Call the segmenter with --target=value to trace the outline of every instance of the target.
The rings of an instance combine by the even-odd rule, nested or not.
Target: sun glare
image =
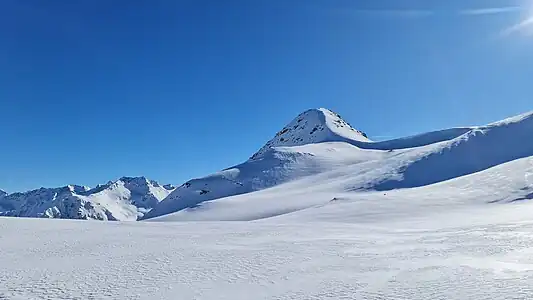
[[[533,33],[533,1],[527,1],[527,4],[524,4],[525,10],[524,8],[524,13],[521,17],[521,20],[517,23],[508,28],[504,31],[504,34],[507,35],[515,33],[520,33],[524,35],[532,35]]]

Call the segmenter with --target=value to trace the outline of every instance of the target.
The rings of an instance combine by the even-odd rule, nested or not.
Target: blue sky
[[[46,186],[73,184],[93,185],[123,176],[144,175],[162,182],[176,184],[244,161],[278,130],[304,109],[325,106],[339,113],[354,126],[377,140],[454,126],[483,124],[532,109],[533,75],[533,23],[528,18],[533,12],[533,2],[525,0],[509,1],[469,0],[369,1],[335,0],[190,0],[129,1],[127,7],[124,2],[99,0],[75,1],[2,0],[0,9],[0,187],[11,192]]]

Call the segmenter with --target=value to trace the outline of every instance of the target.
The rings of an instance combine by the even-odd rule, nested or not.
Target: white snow
[[[0,218],[0,266],[0,299],[222,299],[411,299],[531,299],[533,295],[533,238],[532,203],[525,201],[448,210],[444,205],[429,215],[417,214],[416,205],[409,206],[413,213],[391,218],[389,214],[367,218],[364,223],[352,218],[351,223],[338,222],[269,219],[255,222],[198,222],[190,223],[100,222],[7,218]],[[321,215],[318,208],[314,216]]]
[[[124,177],[89,190],[87,187],[73,185],[57,188],[43,188],[23,193],[16,193],[0,197],[0,215],[23,217],[38,217],[72,219],[88,219],[134,221],[141,217],[155,206],[173,191],[160,186],[157,182],[149,180],[143,177]]]
[[[248,193],[271,187],[300,178],[340,168],[346,165],[357,164],[377,160],[387,155],[385,151],[367,150],[362,150],[347,143],[332,142],[328,143],[310,144],[301,146],[273,148],[259,159],[250,160],[242,164],[202,178],[191,180],[179,187],[144,217],[148,218],[163,215],[189,207],[193,207],[205,201],[236,195]]]
[[[143,222],[104,222],[0,218],[0,299],[355,299],[533,299],[533,257],[533,112],[484,126],[448,129],[390,141],[371,142],[355,129],[331,129],[329,111],[311,110],[306,118],[326,116],[311,127],[322,124],[325,134],[309,142],[297,140],[305,130],[282,133],[299,141],[282,146],[278,135],[249,160],[239,165],[205,177],[192,180],[177,188],[164,201],[158,202],[169,190],[143,178],[125,178],[80,195],[89,204],[98,202],[123,219],[134,219],[143,205],[155,207]],[[53,203],[64,197],[60,192],[47,190],[36,193],[54,197]],[[56,205],[46,209],[51,216],[62,212]],[[69,196],[79,188],[64,189]]]
[[[202,178],[190,181],[177,189],[145,216],[146,219],[163,216],[160,220],[203,220],[205,214],[209,220],[249,220],[283,214],[325,202],[337,197],[361,197],[356,191],[388,191],[403,188],[421,187],[481,171],[517,159],[533,156],[533,142],[530,138],[533,132],[533,114],[529,113],[485,126],[440,131],[443,136],[438,138],[438,132],[424,134],[409,138],[377,143],[365,142],[365,148],[361,147],[361,141],[339,142],[323,142],[290,147],[273,147],[259,156],[233,168]],[[438,142],[426,144],[429,140]],[[262,201],[267,205],[258,205]],[[384,150],[384,145],[391,147]],[[414,146],[409,148],[408,142]]]
[[[146,219],[168,214],[189,207],[193,207],[205,201],[252,192],[268,188],[300,178],[334,169],[340,166],[373,160],[385,155],[380,151],[364,151],[354,145],[371,142],[364,133],[353,128],[337,114],[324,108],[307,110],[299,115],[281,130],[256,153],[244,163],[205,177],[191,180],[179,187],[144,217]]]
[[[330,110],[323,108],[311,109],[304,112],[299,115],[281,130],[256,153],[252,157],[252,159],[257,159],[272,148],[279,147],[297,146],[307,144],[314,143],[338,141],[353,142],[361,141],[366,143],[370,141],[364,133],[355,129],[338,115]]]

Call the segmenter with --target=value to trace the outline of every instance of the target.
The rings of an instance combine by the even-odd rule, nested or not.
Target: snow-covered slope
[[[533,223],[531,216],[533,201],[519,201],[506,205],[494,204],[451,210],[445,205],[419,211],[413,205],[410,212],[401,211],[402,217],[391,208],[381,214],[379,204],[375,203],[372,211],[354,210],[355,206],[343,206],[340,200],[336,210],[309,209],[309,222],[300,217],[297,221],[273,218],[257,222],[181,222],[177,223],[121,222],[78,222],[67,220],[0,218],[0,299],[126,299],[149,300],[170,299],[193,300],[238,300],[261,299],[295,300],[326,299],[402,300],[463,299],[532,299],[533,257]],[[354,213],[350,223],[339,222],[334,217]],[[317,222],[319,216],[328,221]],[[363,200],[393,200],[373,198]]]
[[[377,221],[381,218],[386,218],[390,221],[396,218],[408,218],[423,215],[428,216],[442,211],[468,207],[476,207],[509,203],[524,200],[533,200],[533,183],[531,179],[533,172],[533,156],[508,162],[486,170],[435,184],[420,187],[387,191],[365,190],[353,191],[352,186],[356,185],[360,187],[374,181],[374,176],[386,176],[388,172],[384,169],[372,172],[366,168],[375,166],[377,161],[366,166],[362,164],[349,166],[341,171],[326,172],[317,176],[312,176],[262,191],[204,202],[192,208],[184,209],[174,213],[151,219],[149,221],[165,222],[170,221],[246,221],[270,218],[269,222],[306,221],[320,221],[354,223]],[[358,166],[366,169],[358,171]]]
[[[261,158],[250,160],[244,163],[205,177],[191,180],[179,187],[144,217],[149,218],[166,214],[186,208],[193,207],[202,202],[234,195],[249,193],[271,187],[300,178],[339,168],[346,164],[355,164],[380,159],[387,154],[382,151],[361,150],[347,143],[331,142],[332,143],[312,144],[287,148],[283,147],[273,149],[263,154]]]
[[[124,177],[89,190],[87,187],[73,185],[57,188],[43,188],[27,192],[10,194],[0,198],[0,215],[6,216],[75,219],[120,220],[136,220],[166,197],[172,190],[160,186],[157,182],[149,180],[143,177]]]
[[[319,173],[339,167],[347,163],[358,163],[378,159],[384,155],[382,151],[362,151],[351,144],[359,142],[369,142],[364,133],[353,128],[337,114],[329,110],[321,108],[308,110],[299,115],[280,131],[246,162],[205,177],[191,180],[179,187],[154,209],[145,215],[145,219],[167,214],[189,207],[193,207],[199,203],[209,200],[261,190],[303,177]]]
[[[413,299],[533,299],[533,220],[533,117],[530,113],[485,126],[443,130],[385,142],[364,141],[332,134],[327,138],[283,146],[273,144],[241,165],[184,184],[156,206],[159,216],[143,222],[85,222],[0,218],[0,299],[175,299],[178,291],[179,299]],[[98,203],[117,216],[127,219],[137,212],[134,204],[141,207],[157,204],[152,195],[158,199],[170,190],[144,179],[124,178],[89,191],[77,186],[34,192],[35,201],[7,202],[0,195],[0,205],[10,205],[20,211],[23,203],[36,203],[53,195],[63,203]]]
[[[328,203],[333,199],[357,199],[366,197],[372,193],[376,195],[400,195],[398,199],[407,198],[412,191],[419,199],[421,194],[442,195],[450,194],[440,183],[448,181],[464,184],[470,174],[482,172],[474,176],[481,182],[485,177],[493,178],[492,168],[533,156],[533,113],[528,113],[484,126],[451,128],[388,141],[372,142],[362,132],[353,128],[337,114],[324,108],[308,110],[299,115],[287,125],[245,162],[205,177],[191,180],[178,187],[160,185],[144,178],[124,178],[90,190],[75,185],[56,189],[43,189],[0,197],[0,211],[2,215],[59,218],[86,218],[108,220],[154,219],[159,220],[252,220],[276,216]],[[489,194],[481,197],[499,202],[489,195],[503,195],[492,189]],[[497,177],[515,180],[511,171]],[[520,178],[528,168],[516,169]],[[514,197],[514,191],[504,189],[509,197]],[[516,196],[528,198],[528,192]]]
[[[426,185],[458,177],[476,172],[516,159],[533,156],[533,114],[529,113],[484,126],[475,128],[456,138],[449,141],[426,146],[423,155],[417,156],[412,160],[406,160],[405,164],[398,169],[398,178],[386,181],[374,188],[381,190],[389,190],[399,188],[405,188]]]
[[[213,185],[215,192],[212,197],[198,194],[186,194],[179,188],[147,215],[148,218],[170,214],[155,220],[252,220],[276,216],[327,203],[333,199],[355,199],[366,196],[369,191],[390,191],[402,188],[429,187],[420,193],[442,195],[451,194],[439,185],[435,191],[432,184],[454,179],[461,184],[466,182],[463,176],[485,170],[476,179],[481,182],[483,178],[494,178],[488,169],[517,159],[533,157],[533,114],[529,113],[485,126],[444,130],[442,136],[435,132],[402,139],[378,143],[351,140],[346,142],[325,142],[293,147],[271,148],[260,156],[235,168],[239,170],[249,170],[252,163],[259,161],[264,163],[253,168],[258,182],[264,182],[268,179],[272,184],[255,189],[233,189],[220,185]],[[265,172],[267,166],[279,166],[280,158],[267,156],[282,152],[293,157],[305,154],[312,154],[296,163],[288,164],[290,172],[280,173]],[[506,173],[498,175],[492,185],[497,187],[502,178],[513,181],[524,178],[524,172],[528,171],[527,164],[520,167],[506,169]],[[194,180],[196,186],[213,186],[207,179],[220,178],[218,174],[210,177]],[[495,190],[485,189],[487,193],[483,198],[495,200],[490,195],[503,196]],[[528,197],[528,190],[521,190],[516,197]],[[508,198],[516,192],[506,189]],[[273,178],[284,178],[274,183]],[[384,194],[397,195],[396,191]],[[383,149],[384,144],[392,148]],[[389,200],[380,199],[378,203]],[[437,142],[425,144],[431,140]],[[247,173],[243,178],[250,178]],[[408,142],[414,146],[409,148]],[[342,156],[338,151],[342,149]]]

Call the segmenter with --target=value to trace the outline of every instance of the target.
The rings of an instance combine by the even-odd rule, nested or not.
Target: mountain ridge
[[[527,138],[533,135],[533,113],[527,113],[483,126],[453,128],[431,132],[400,139],[378,142],[331,134],[325,129],[319,131],[328,133],[308,143],[296,139],[290,141],[288,146],[280,146],[280,137],[291,132],[291,124],[298,123],[300,115],[287,126],[255,156],[242,164],[208,176],[190,181],[186,186],[178,188],[142,219],[149,219],[162,217],[176,213],[179,217],[166,219],[177,220],[200,220],[190,216],[201,215],[199,212],[220,211],[220,218],[227,220],[251,220],[273,216],[303,209],[308,205],[326,202],[336,197],[331,191],[354,194],[370,191],[388,191],[426,186],[480,172],[510,161],[533,155],[533,143]],[[284,203],[289,199],[300,198],[296,195],[307,195],[304,202]],[[267,202],[249,207],[247,201],[258,198]],[[247,211],[239,217],[230,215],[246,207]],[[313,126],[299,132],[307,134],[314,130]],[[241,185],[228,184],[227,177]],[[219,220],[214,212],[208,220]],[[280,211],[265,213],[277,206]],[[317,124],[309,120],[308,124]]]
[[[374,142],[365,133],[354,128],[339,115],[331,110],[320,108],[306,110],[298,115],[278,132],[254,154],[242,163],[203,177],[191,179],[179,186],[162,185],[145,177],[123,177],[92,188],[76,185],[48,189],[43,188],[21,193],[0,193],[0,215],[9,216],[111,220],[147,220],[179,212],[181,217],[191,212],[217,207],[222,203],[243,203],[241,199],[254,199],[258,197],[284,197],[294,194],[309,194],[310,199],[322,193],[329,195],[331,180],[341,180],[332,185],[343,193],[358,193],[370,191],[389,191],[427,186],[489,169],[504,163],[533,155],[533,145],[529,138],[533,133],[533,111],[482,126],[449,128],[391,140]],[[281,210],[285,212],[306,206],[302,203]],[[253,219],[266,214],[257,211],[244,219]],[[296,191],[287,190],[292,185]]]
[[[93,188],[77,185],[69,185],[53,188],[41,188],[28,191],[6,194],[0,198],[0,215],[6,216],[81,219],[114,220],[135,220],[151,209],[172,191],[164,188],[155,181],[149,180],[144,177],[121,177],[121,178]]]

